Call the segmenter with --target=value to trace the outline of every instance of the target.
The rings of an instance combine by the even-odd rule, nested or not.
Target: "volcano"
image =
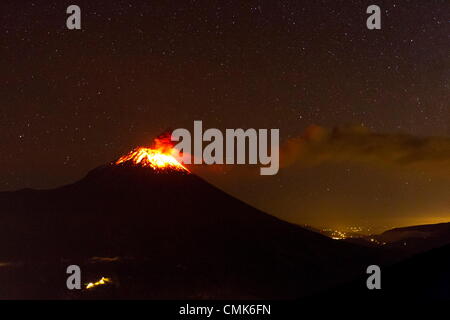
[[[254,208],[214,187],[171,159],[162,163],[152,157],[154,149],[142,150],[136,149],[113,163],[96,168],[76,183],[51,190],[24,190],[0,193],[0,298],[76,299],[92,298],[201,299],[291,298],[300,297],[337,284],[364,273],[367,265],[377,263],[376,252],[350,244],[333,240],[319,234],[280,220]],[[109,285],[95,290],[67,290],[66,285],[66,267],[72,264],[80,265],[83,283],[91,283],[101,279],[111,279]]]

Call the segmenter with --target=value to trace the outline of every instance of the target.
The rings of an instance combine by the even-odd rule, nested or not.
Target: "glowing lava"
[[[145,167],[150,167],[159,171],[169,169],[184,172],[189,172],[189,170],[180,163],[173,155],[173,154],[177,152],[173,147],[173,143],[170,138],[170,134],[166,133],[155,139],[153,148],[140,147],[133,150],[128,154],[118,159],[115,163],[116,165],[126,163],[130,163],[134,165],[139,165]]]
[[[86,289],[91,289],[101,285],[102,285],[113,282],[112,281],[110,278],[108,278],[102,277],[100,280],[94,283],[89,283],[86,285]]]

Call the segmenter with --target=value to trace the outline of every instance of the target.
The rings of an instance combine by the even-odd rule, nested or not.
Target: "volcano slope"
[[[364,273],[367,265],[379,263],[378,254],[375,250],[337,241],[280,220],[264,213],[230,196],[187,171],[161,170],[124,163],[106,165],[93,170],[84,178],[76,183],[51,190],[24,190],[0,193],[0,298],[79,299],[102,298],[125,299],[139,298],[150,299],[222,299],[271,298],[280,299],[301,297],[330,287]],[[66,286],[66,267],[72,264],[79,265],[82,271],[82,290],[68,290]],[[91,290],[85,288],[85,282],[98,280],[103,276],[111,277],[112,284]]]

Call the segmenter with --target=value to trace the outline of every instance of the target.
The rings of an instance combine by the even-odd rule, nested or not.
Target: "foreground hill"
[[[376,304],[377,300],[385,302],[394,302],[405,301],[410,302],[416,300],[424,301],[431,300],[450,300],[450,244],[442,247],[433,249],[427,252],[419,254],[394,265],[381,268],[381,290],[368,290],[366,284],[367,276],[361,277],[360,279],[338,287],[325,293],[314,295],[311,300],[353,301],[355,304],[358,301],[372,302]]]
[[[442,223],[438,224],[422,225],[397,228],[389,230],[377,235],[363,236],[357,236],[344,240],[347,242],[358,245],[381,248],[383,252],[384,257],[392,261],[398,261],[429,250],[450,244],[450,223]]]

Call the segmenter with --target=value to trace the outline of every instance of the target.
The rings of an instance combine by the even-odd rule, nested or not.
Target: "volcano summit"
[[[119,158],[115,163],[117,165],[123,164],[124,165],[139,165],[145,167],[150,167],[156,171],[167,170],[173,170],[183,172],[189,172],[189,170],[185,167],[175,158],[174,154],[177,153],[173,148],[173,144],[170,133],[164,133],[155,139],[153,147],[149,148],[142,147],[134,149],[128,154]]]

